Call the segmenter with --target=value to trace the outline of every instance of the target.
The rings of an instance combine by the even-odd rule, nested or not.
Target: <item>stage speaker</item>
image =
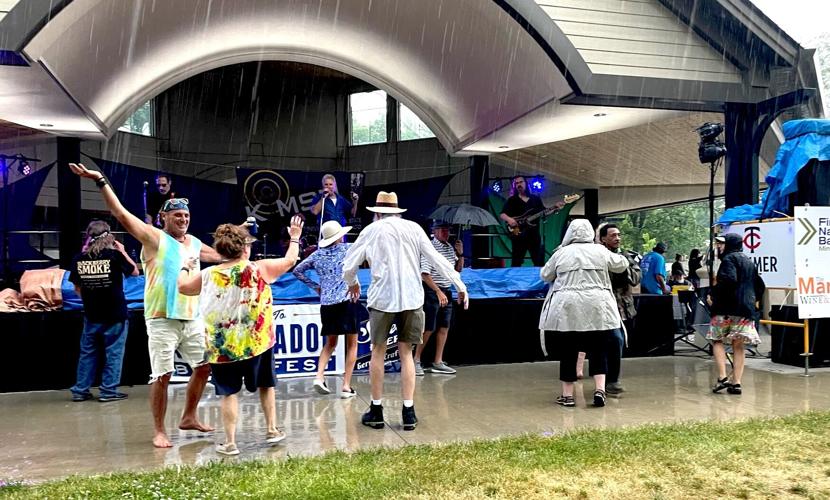
[[[806,204],[813,206],[826,206],[830,205],[830,161],[820,161],[813,159],[804,167],[799,172],[797,178],[798,191],[791,196],[791,214],[793,206],[803,206]]]
[[[771,352],[772,362],[802,367],[805,359],[800,355],[803,351],[803,330],[798,328],[778,326],[771,326],[771,333],[772,341]],[[810,347],[813,354],[810,358],[810,367],[830,367],[830,339],[826,339],[826,333],[830,327],[830,318],[810,319]],[[798,317],[797,306],[773,306],[770,315],[771,319],[781,321],[802,322]],[[826,332],[824,337],[822,331]]]

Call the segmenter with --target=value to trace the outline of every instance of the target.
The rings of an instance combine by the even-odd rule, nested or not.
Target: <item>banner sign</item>
[[[369,373],[369,368],[371,357],[371,348],[370,341],[371,339],[369,322],[367,320],[361,327],[358,337],[358,343],[357,358],[354,373]],[[384,364],[385,372],[390,373],[395,373],[401,371],[398,346],[397,325],[393,324],[387,337],[386,348],[386,352]]]
[[[795,207],[796,228],[794,241],[796,264],[797,294],[799,318],[823,318],[830,317],[830,207],[810,207]]]
[[[306,216],[306,234],[315,235],[320,231],[316,219],[310,211],[313,199],[322,191],[322,178],[325,172],[316,172],[237,168],[237,184],[245,207],[246,215],[254,217],[258,222],[262,232],[278,238],[281,229],[286,227],[291,216],[302,213]],[[363,189],[365,174],[361,172],[347,172],[337,171],[331,173],[335,177],[339,194],[347,199],[351,199],[351,192],[360,195]]]
[[[737,223],[731,225],[723,232],[737,234],[743,239],[743,252],[754,262],[759,273],[768,288],[795,288],[795,255],[793,247],[794,233],[794,220],[775,221],[744,223]]]
[[[275,365],[275,371],[278,377],[308,376],[316,374],[319,356],[325,341],[320,334],[321,329],[320,308],[319,304],[300,304],[298,305],[273,305],[273,311],[276,339],[276,343],[274,347]],[[342,373],[344,369],[344,342],[339,342],[326,368],[326,373]]]

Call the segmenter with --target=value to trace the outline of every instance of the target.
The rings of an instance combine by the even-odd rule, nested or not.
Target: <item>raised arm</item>
[[[87,169],[83,164],[70,163],[69,167],[76,175],[93,180],[100,189],[103,198],[107,206],[111,213],[127,231],[131,235],[144,245],[148,246],[157,247],[159,239],[159,230],[145,223],[140,219],[129,212],[120,202],[104,176],[101,172]]]
[[[264,259],[257,262],[259,269],[264,280],[269,283],[273,283],[278,278],[293,267],[298,259],[299,255],[299,241],[304,223],[301,217],[296,215],[292,217],[289,229],[290,243],[286,253],[285,257],[277,259]]]
[[[126,261],[128,265],[133,266],[130,274],[132,276],[139,276],[139,269],[137,265],[127,253],[123,244],[116,240],[114,243],[115,249],[123,256]]]
[[[208,245],[202,244],[200,251],[199,259],[204,262],[213,263],[221,263],[224,259],[214,248]]]

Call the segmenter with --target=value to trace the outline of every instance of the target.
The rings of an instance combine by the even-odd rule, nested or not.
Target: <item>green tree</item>
[[[668,248],[667,255],[673,257],[677,253],[688,255],[691,249],[697,248],[703,251],[708,247],[709,223],[708,202],[698,202],[682,205],[627,213],[620,219],[614,221],[620,228],[623,248],[645,253],[651,250],[658,241],[665,242]],[[723,200],[715,200],[715,220],[723,212]]]

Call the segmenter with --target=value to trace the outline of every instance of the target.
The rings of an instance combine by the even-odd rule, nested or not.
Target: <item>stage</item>
[[[538,321],[546,288],[538,276],[538,267],[507,269],[464,269],[462,276],[471,294],[470,309],[456,308],[444,357],[451,365],[472,365],[559,360],[555,344],[548,345],[549,357],[545,357],[541,348]],[[63,282],[64,309],[59,311],[6,313],[0,314],[0,330],[4,332],[6,352],[17,353],[0,366],[0,392],[18,392],[69,388],[74,384],[83,320],[80,301],[68,283]],[[674,326],[671,296],[636,296],[639,318],[630,334],[624,357],[660,356],[674,353]],[[280,376],[307,375],[314,372],[316,357],[321,347],[313,314],[288,315],[276,320],[278,337],[277,372]],[[126,279],[125,292],[130,306],[130,324],[122,373],[122,385],[145,385],[150,373],[145,325],[143,319],[143,276]],[[289,273],[272,285],[276,310],[283,314],[295,307],[315,308],[320,298]],[[358,367],[368,352],[368,333],[361,331]],[[370,281],[369,270],[361,270],[359,274],[364,298]],[[432,359],[433,345],[428,344],[422,359],[427,363]]]

